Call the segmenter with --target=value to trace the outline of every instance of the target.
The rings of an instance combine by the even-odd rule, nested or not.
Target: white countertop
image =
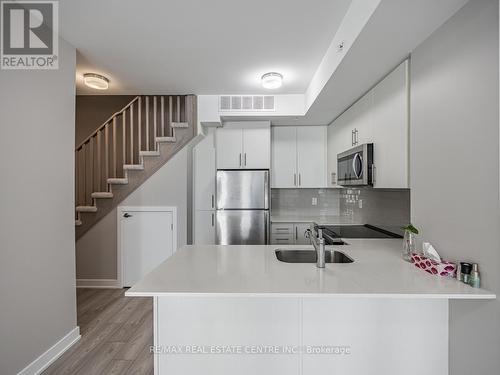
[[[323,216],[313,215],[271,215],[270,221],[273,223],[306,223],[315,222],[320,225],[359,224],[365,224],[353,221],[353,217],[345,215],[327,215]]]
[[[340,264],[326,264],[325,269],[318,269],[314,263],[304,264],[283,263],[277,260],[274,251],[278,248],[304,248],[308,246],[217,246],[213,245],[195,246],[184,246],[171,257],[126,292],[127,296],[255,296],[282,297],[294,296],[305,297],[311,296],[340,297],[475,299],[491,299],[496,298],[495,294],[482,289],[475,289],[456,280],[438,277],[427,273],[402,260],[400,256],[401,240],[395,239],[347,239],[349,245],[333,247],[354,258],[354,263]]]

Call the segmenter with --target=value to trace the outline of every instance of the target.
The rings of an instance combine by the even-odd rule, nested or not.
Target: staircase
[[[161,96],[137,96],[121,110],[112,116],[76,148],[75,198],[76,206],[75,222],[77,239],[113,209],[188,143],[196,134],[196,95],[176,96]]]

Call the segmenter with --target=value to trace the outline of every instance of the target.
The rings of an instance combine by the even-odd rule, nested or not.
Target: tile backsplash
[[[403,189],[344,188],[346,189],[272,189],[271,196],[272,215],[295,216],[334,216],[338,215],[351,217],[350,223],[369,224],[392,229],[398,228],[409,223],[410,219],[410,189]],[[312,205],[313,198],[317,198],[317,205]]]
[[[339,207],[341,215],[351,216],[353,222],[365,224],[371,224],[377,226],[389,228],[394,230],[406,225],[410,222],[410,189],[386,189],[354,188],[341,190]]]
[[[339,207],[341,191],[338,189],[272,189],[271,194],[271,208],[274,215],[293,216],[300,215],[311,216],[316,215],[320,216],[333,215],[340,215]],[[313,197],[317,199],[317,205],[312,205]]]

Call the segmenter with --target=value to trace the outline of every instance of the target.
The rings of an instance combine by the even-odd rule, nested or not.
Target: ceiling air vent
[[[220,110],[223,111],[229,111],[231,108],[231,97],[229,96],[220,96]]]
[[[242,100],[241,96],[231,96],[231,109],[234,110],[241,110],[241,104]]]
[[[275,97],[271,95],[224,95],[219,97],[219,108],[221,112],[244,112],[267,111],[275,111]]]
[[[274,110],[274,96],[264,96],[264,110]]]

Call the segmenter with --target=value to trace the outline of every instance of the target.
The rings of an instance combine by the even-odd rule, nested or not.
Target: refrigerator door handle
[[[265,209],[269,209],[269,173],[267,170],[264,176],[264,207]]]
[[[265,223],[264,228],[265,226],[265,234],[264,232],[265,243],[266,245],[270,243],[269,234],[269,224],[270,226],[269,219],[269,212],[267,211],[264,212]]]

